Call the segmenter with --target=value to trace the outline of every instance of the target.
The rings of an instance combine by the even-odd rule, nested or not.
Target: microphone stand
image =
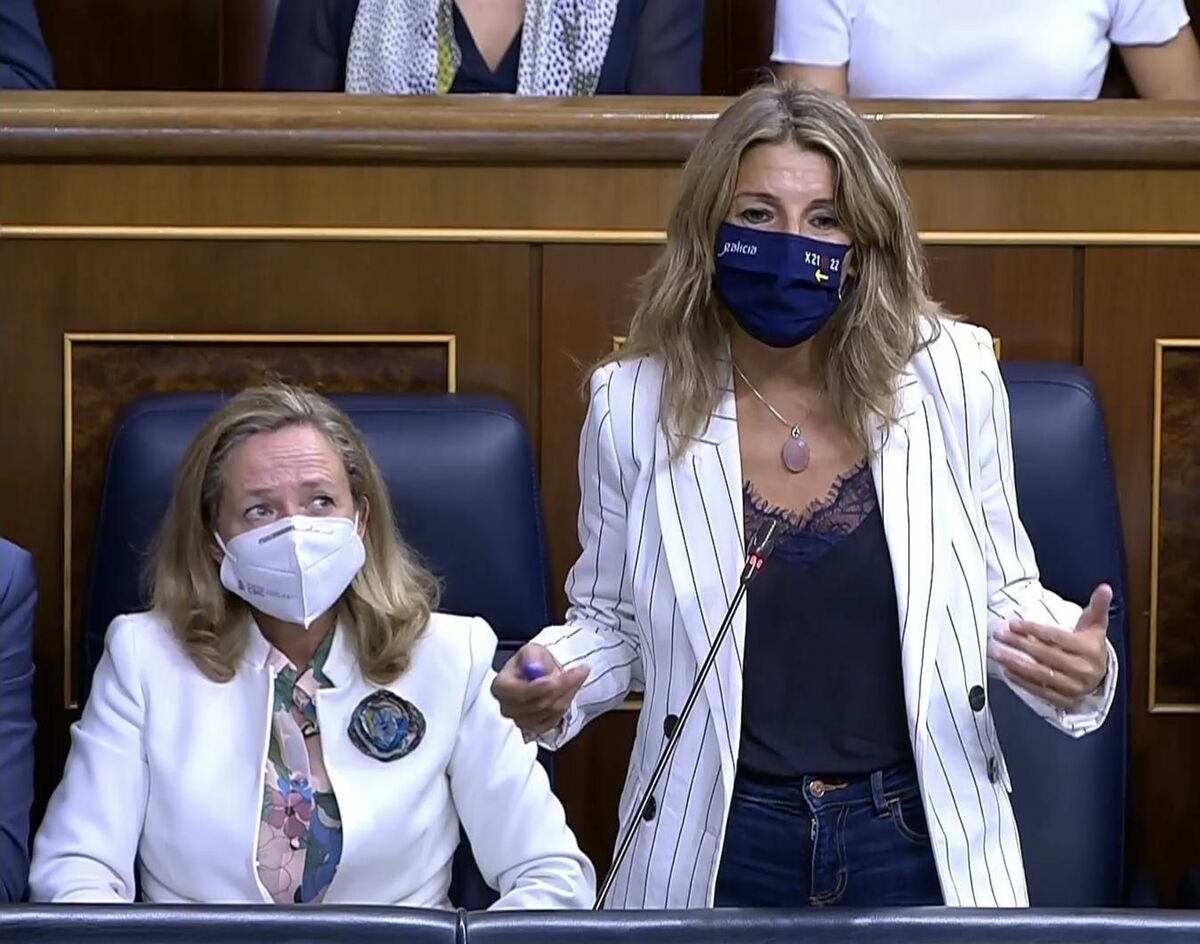
[[[735,594],[730,603],[725,616],[701,666],[673,729],[669,733],[668,738],[618,847],[609,871],[598,893],[593,911],[601,910],[621,865],[629,852],[638,827],[677,747],[685,725],[701,694],[707,677],[711,671],[723,641],[732,627],[735,616],[751,582],[758,574],[773,550],[779,526],[777,521],[770,518],[759,527],[751,543]]]

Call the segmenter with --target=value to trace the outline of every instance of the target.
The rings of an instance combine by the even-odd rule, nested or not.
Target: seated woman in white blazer
[[[452,861],[464,825],[484,878],[500,891],[499,908],[582,908],[594,901],[594,871],[580,851],[531,745],[500,711],[490,691],[496,637],[484,621],[437,614],[437,583],[417,563],[396,532],[386,486],[359,433],[340,410],[309,390],[276,384],[235,395],[205,423],[183,460],[155,556],[152,611],[114,620],[65,768],[34,844],[31,889],[35,901],[130,902],[139,878],[142,898],[154,902],[261,903],[345,903],[447,908]]]
[[[620,809],[624,831],[737,586],[748,536],[773,519],[784,532],[740,610],[606,902],[616,907],[898,905],[1018,906],[1028,900],[1008,777],[985,691],[989,674],[999,674],[1036,713],[1074,737],[1100,726],[1113,696],[1117,667],[1105,635],[1111,590],[1101,585],[1084,610],[1044,588],[1016,508],[1006,395],[987,332],[944,317],[926,293],[924,256],[899,175],[858,115],[831,94],[783,85],[755,89],[730,106],[696,147],[683,172],[664,252],[647,277],[627,346],[595,370],[580,450],[580,556],[569,578],[567,624],[546,629],[502,670],[493,687],[505,712],[555,747],[635,691],[646,692]]]

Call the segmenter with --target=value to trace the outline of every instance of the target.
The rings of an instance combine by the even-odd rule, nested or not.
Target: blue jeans
[[[834,781],[811,778],[776,783],[750,779],[739,772],[735,785],[714,899],[717,907],[797,908],[812,906],[886,907],[944,904],[914,769],[907,766]]]

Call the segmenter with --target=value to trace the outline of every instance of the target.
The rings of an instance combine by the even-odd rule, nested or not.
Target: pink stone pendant
[[[806,470],[810,461],[810,449],[798,426],[793,428],[790,435],[784,443],[781,450],[781,459],[785,468],[790,472],[796,474]]]

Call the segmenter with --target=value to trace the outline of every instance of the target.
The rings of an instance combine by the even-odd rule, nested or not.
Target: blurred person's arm
[[[1109,39],[1119,50],[1139,96],[1148,99],[1200,99],[1200,54],[1184,0],[1114,0]]]
[[[1200,48],[1190,25],[1185,25],[1173,39],[1162,45],[1130,45],[1119,47],[1122,58],[1139,96],[1145,99],[1200,100]]]
[[[701,64],[703,48],[704,0],[646,0],[638,25],[637,45],[630,74],[628,90],[630,94],[688,95],[701,93]]]
[[[781,80],[795,82],[800,85],[822,89],[843,96],[848,95],[848,65],[836,66],[818,66],[791,64],[777,64],[774,71]]]
[[[51,57],[43,39],[33,0],[0,0],[0,89],[49,89],[55,87]]]
[[[263,86],[267,91],[342,91],[345,86],[345,64],[349,31],[345,24],[352,25],[359,0],[280,0],[268,50]]]
[[[36,577],[32,560],[28,553],[0,539],[0,795],[3,799],[0,809],[0,902],[21,901],[26,891],[29,868],[28,841],[30,814],[34,796],[34,743],[35,725],[32,711],[33,667],[33,624],[36,601]]]
[[[778,78],[822,89],[844,96],[848,94],[848,70],[850,55],[850,37],[851,17],[846,0],[777,0],[776,6],[773,61]]]

